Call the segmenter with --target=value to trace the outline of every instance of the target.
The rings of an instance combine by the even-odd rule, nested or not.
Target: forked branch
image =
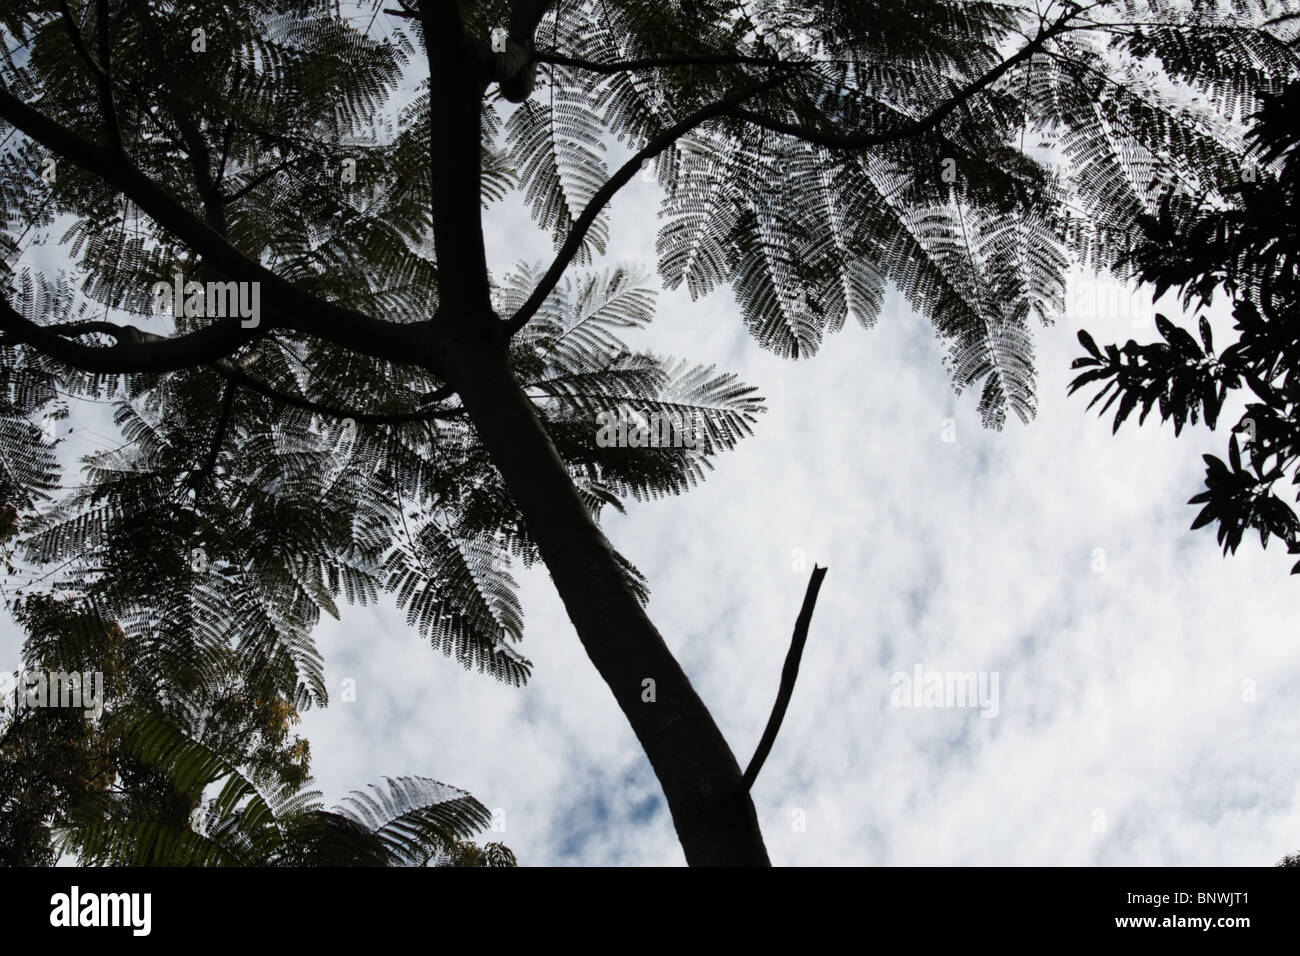
[[[730,116],[761,127],[831,149],[862,149],[896,142],[923,134],[937,127],[948,116],[1019,64],[1041,50],[1046,42],[1066,30],[1072,15],[1067,15],[1050,26],[1042,29],[1020,50],[966,85],[928,113],[893,129],[878,132],[857,134],[815,129],[763,116],[752,111],[736,109],[729,112]]]

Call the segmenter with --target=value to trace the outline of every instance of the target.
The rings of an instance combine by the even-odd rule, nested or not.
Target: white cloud
[[[767,396],[770,412],[702,487],[677,499],[637,505],[606,523],[611,539],[651,579],[651,615],[745,764],[766,721],[808,574],[791,570],[794,548],[828,567],[793,703],[754,795],[773,861],[784,864],[1261,864],[1300,848],[1295,731],[1297,667],[1288,621],[1292,580],[1285,553],[1246,542],[1231,561],[1220,557],[1210,529],[1189,533],[1203,450],[1220,454],[1225,434],[1132,423],[1112,437],[1109,423],[1083,411],[1090,395],[1065,396],[1076,326],[1065,322],[1038,335],[1040,415],[997,434],[980,428],[973,395],[953,397],[930,326],[894,296],[876,330],[846,329],[811,360],[792,364],[763,353],[747,339],[728,292],[693,304],[682,292],[663,295],[654,327],[636,344],[736,371]],[[418,686],[422,696],[403,709],[347,716],[342,704],[309,718],[317,771],[331,789],[397,772],[431,773],[508,810],[505,838],[526,864],[682,862],[661,798],[650,820],[637,819],[659,791],[628,727],[585,655],[543,571],[525,572],[526,651],[538,666],[525,690],[496,687],[423,648],[394,613],[352,614],[321,634],[332,676],[345,665],[373,674],[378,689]],[[930,669],[999,672],[1000,714],[889,707],[890,675],[919,663]],[[615,209],[611,257],[652,261],[653,190],[634,183]],[[1099,341],[1155,334],[1115,322],[1091,326]],[[956,418],[957,442],[940,441],[945,417]],[[1258,701],[1242,702],[1242,680],[1258,681]],[[518,226],[497,244],[520,253]],[[1105,549],[1105,572],[1092,571],[1095,548]]]
[[[1248,539],[1232,560],[1221,558],[1210,529],[1186,530],[1196,510],[1183,502],[1200,488],[1202,451],[1222,454],[1226,434],[1130,422],[1114,437],[1081,395],[1066,398],[1070,360],[1080,352],[1069,321],[1037,334],[1040,413],[1031,426],[982,431],[972,394],[954,398],[929,324],[893,295],[876,329],[847,328],[813,359],[791,364],[762,352],[748,338],[726,290],[694,304],[681,292],[662,295],[654,327],[633,344],[735,371],[767,396],[770,412],[702,487],[680,498],[638,505],[606,522],[611,541],[647,574],[654,592],[649,612],[745,764],[767,719],[808,572],[791,570],[793,549],[828,567],[793,703],[754,794],[772,858],[777,864],[1266,864],[1300,848],[1300,757],[1295,746],[1300,699],[1288,557]],[[526,864],[677,864],[683,860],[657,786],[626,722],[583,651],[544,570],[520,571],[534,679],[521,691],[462,670],[423,643],[393,607],[351,609],[318,630],[334,704],[305,718],[316,773],[329,800],[386,775],[421,774],[465,788],[506,815],[505,840]],[[999,713],[890,707],[890,674],[920,664],[929,669],[999,673]],[[636,180],[615,206],[609,260],[653,261],[654,189]],[[550,251],[519,208],[494,217],[487,239],[498,272],[520,255],[547,260]],[[1155,334],[1117,322],[1092,328],[1099,341]],[[339,701],[342,679],[358,680],[357,702]],[[957,442],[941,441],[941,422],[955,418]],[[17,655],[15,632],[6,626],[4,650]],[[1247,680],[1256,681],[1257,701],[1242,701]],[[1092,570],[1097,548],[1104,549],[1105,572]]]

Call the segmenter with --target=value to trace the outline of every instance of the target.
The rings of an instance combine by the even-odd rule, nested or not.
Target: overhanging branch
[[[449,416],[449,410],[433,407],[429,407],[407,412],[372,412],[358,411],[340,406],[315,401],[302,396],[281,390],[258,380],[227,361],[213,364],[214,369],[231,383],[237,384],[272,400],[291,407],[312,412],[324,417],[342,420],[350,419],[363,424],[399,424],[431,420]],[[421,400],[426,403],[432,403],[451,394],[450,389],[441,389]]]
[[[538,62],[570,67],[605,74],[611,74],[677,66],[743,65],[777,67],[798,67],[815,65],[811,63],[788,62],[777,59],[722,54],[669,56],[603,63],[564,55],[554,50],[536,52],[533,58]]]
[[[166,337],[146,332],[132,326],[119,326],[106,322],[79,322],[45,326],[30,321],[15,310],[4,298],[0,296],[0,330],[7,332],[6,343],[17,342],[31,346],[50,357],[82,371],[102,374],[164,373],[208,364],[224,358],[265,333],[265,329],[244,329],[239,318],[221,320],[196,331],[173,337]],[[112,346],[91,346],[76,341],[71,337],[91,333],[112,335],[116,341]]]
[[[558,283],[564,272],[578,252],[587,233],[600,213],[618,191],[632,179],[645,161],[652,159],[686,134],[708,120],[727,114],[741,103],[786,81],[792,74],[785,73],[765,80],[733,94],[686,117],[650,140],[648,144],[629,159],[594,195],[574,224],[552,264],[522,306],[505,324],[506,335],[513,335],[529,321]]]
[[[728,112],[729,116],[830,149],[859,149],[888,144],[920,135],[936,127],[953,112],[1016,66],[1038,52],[1048,40],[1065,31],[1071,16],[1066,16],[1049,27],[1040,30],[1030,42],[1016,53],[963,87],[928,114],[890,130],[864,134],[848,134],[815,129],[766,117],[748,110],[734,109]]]
[[[245,255],[114,150],[96,145],[53,121],[14,96],[7,88],[0,87],[0,117],[65,159],[116,187],[156,222],[162,230],[203,257],[205,262],[228,280],[260,283],[260,302],[265,313],[260,332],[269,325],[312,335],[370,356],[402,364],[428,365],[435,359],[418,334],[421,326],[383,321],[317,298]]]

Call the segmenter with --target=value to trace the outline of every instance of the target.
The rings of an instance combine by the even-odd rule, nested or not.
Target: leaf
[[[1072,394],[1084,385],[1090,382],[1099,380],[1110,377],[1114,375],[1114,370],[1107,368],[1095,369],[1081,374],[1071,381],[1068,387],[1068,394]]]
[[[1215,519],[1216,512],[1211,506],[1207,506],[1200,511],[1190,527],[1190,530],[1196,530],[1208,524]],[[1193,503],[1197,500],[1193,498]]]
[[[1085,329],[1080,329],[1077,334],[1078,340],[1083,346],[1093,357],[1099,361],[1102,359],[1102,355],[1091,335]]]
[[[1139,396],[1137,392],[1130,390],[1124,394],[1123,398],[1116,412],[1114,424],[1112,430],[1112,434],[1116,433],[1124,419],[1131,413],[1132,409],[1136,406]]]

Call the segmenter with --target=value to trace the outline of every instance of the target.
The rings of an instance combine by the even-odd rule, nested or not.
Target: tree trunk
[[[439,274],[439,313],[432,324],[431,367],[457,391],[480,438],[522,514],[590,659],[615,695],[661,782],[687,862],[692,865],[769,865],[756,814],[738,763],[709,713],[629,587],[607,542],[586,510],[563,463],[508,364],[504,323],[492,312],[481,219],[480,108],[486,79],[477,68],[455,2],[423,3],[421,13],[430,65],[430,118],[433,233]],[[654,701],[641,699],[646,680],[654,681]]]
[[[688,865],[770,865],[756,816],[739,764],[710,714],[629,587],[605,537],[587,512],[559,455],[507,363],[505,348],[485,317],[474,316],[444,324],[440,341],[453,382],[481,439],[523,515],[587,653],[622,708],[661,783]],[[654,701],[642,700],[645,680],[654,680]]]

